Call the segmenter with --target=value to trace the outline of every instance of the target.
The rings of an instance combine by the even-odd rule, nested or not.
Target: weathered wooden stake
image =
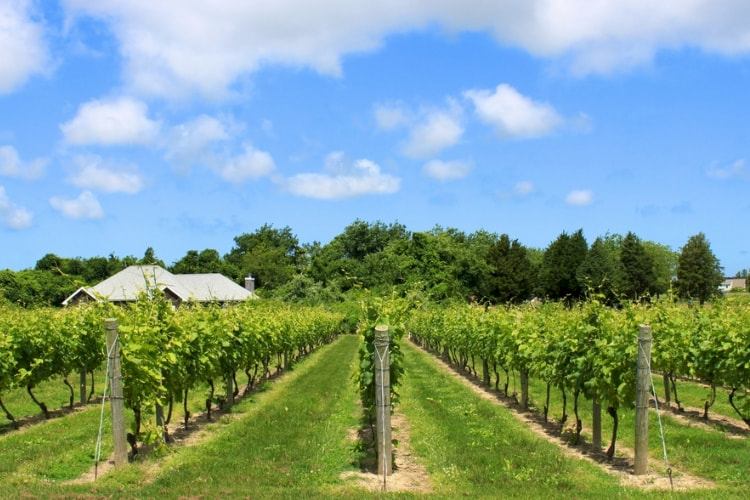
[[[592,442],[595,452],[600,452],[602,448],[601,444],[602,442],[601,413],[601,405],[597,397],[594,397],[592,404]]]
[[[634,474],[641,475],[647,473],[648,457],[648,420],[649,406],[650,372],[649,367],[650,363],[652,339],[652,330],[650,325],[641,325],[639,329],[636,389],[636,417]]]
[[[124,409],[123,390],[117,322],[116,319],[109,318],[105,320],[107,353],[109,353],[109,371],[108,375],[110,384],[110,396],[115,459],[115,466],[119,467],[128,463],[127,453],[126,432],[124,414]]]
[[[79,385],[79,391],[80,401],[81,405],[85,405],[88,401],[87,388],[87,374],[85,369],[81,368],[80,372]]]
[[[229,411],[234,404],[234,381],[231,373],[225,376],[226,399],[225,401],[224,408]]]
[[[669,407],[671,403],[671,389],[669,376],[666,372],[663,376],[663,381],[665,396],[664,406]]]
[[[375,329],[374,345],[375,349],[375,373],[377,444],[378,468],[378,475],[383,475],[385,484],[385,477],[392,474],[392,454],[390,380],[389,330],[387,325],[377,325]]]
[[[521,405],[523,409],[529,409],[529,385],[528,372],[522,371],[520,374],[521,396]]]

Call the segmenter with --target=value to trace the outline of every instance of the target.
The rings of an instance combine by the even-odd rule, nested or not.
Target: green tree
[[[620,261],[622,265],[623,279],[621,291],[625,297],[636,300],[655,290],[655,284],[654,263],[652,258],[646,251],[639,238],[633,232],[628,232],[622,242],[620,254]]]
[[[531,262],[527,256],[526,248],[515,239],[511,241],[507,234],[502,234],[495,244],[490,247],[487,254],[487,262],[490,268],[489,296],[495,301],[506,303],[520,303],[530,298],[533,288],[533,270]]]
[[[539,271],[539,286],[541,294],[555,300],[563,299],[567,301],[582,299],[585,295],[585,288],[581,286],[576,277],[578,268],[585,259],[587,252],[587,244],[581,229],[570,235],[564,232],[553,242],[549,246],[545,251]]]
[[[190,250],[179,260],[170,267],[170,271],[176,274],[222,273],[227,275],[227,265],[221,258],[219,252],[214,249],[206,249],[200,252],[196,250]]]
[[[674,279],[678,258],[678,254],[668,246],[651,241],[643,241],[642,243],[647,254],[651,257],[653,264],[654,280],[652,292],[658,296],[668,292]]]
[[[138,265],[156,265],[161,267],[166,268],[166,266],[162,260],[157,258],[154,251],[153,247],[148,247],[144,253],[144,257],[137,262]]]
[[[676,287],[680,297],[698,300],[701,305],[713,297],[720,295],[718,287],[723,280],[723,269],[710,248],[710,244],[703,233],[699,233],[690,237],[688,241],[682,248],[678,260],[676,273],[677,277]]]
[[[288,226],[281,229],[277,229],[265,223],[261,228],[251,234],[246,233],[234,238],[235,245],[224,258],[225,262],[234,267],[224,268],[235,272],[230,277],[239,283],[247,276],[252,274],[256,279],[257,287],[271,290],[279,287],[291,279],[296,273],[301,271],[300,264],[304,259],[304,252],[297,238]]]
[[[589,249],[584,260],[578,269],[576,274],[579,284],[586,289],[590,288],[594,291],[603,294],[608,303],[619,302],[618,289],[621,285],[623,278],[623,272],[620,260],[620,253],[622,238],[619,234],[597,237]]]
[[[396,282],[406,282],[404,272],[408,266],[403,256],[403,246],[409,239],[409,234],[403,225],[396,223],[387,225],[379,221],[371,224],[357,219],[325,246],[314,245],[308,248],[310,263],[308,271],[313,280],[327,286],[333,283],[342,290],[346,291],[357,285],[368,287],[390,285]],[[397,248],[402,251],[400,255],[395,254]],[[385,251],[391,246],[390,252]]]

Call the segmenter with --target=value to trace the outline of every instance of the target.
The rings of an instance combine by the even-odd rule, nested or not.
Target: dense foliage
[[[407,324],[413,339],[448,359],[460,369],[471,371],[478,376],[477,363],[481,363],[481,376],[487,384],[493,371],[496,387],[509,395],[509,377],[514,373],[524,377],[532,376],[543,380],[548,386],[544,414],[546,419],[549,402],[549,389],[554,388],[573,398],[577,433],[582,430],[577,408],[579,396],[600,402],[617,422],[619,408],[631,408],[635,398],[635,381],[639,324],[651,324],[653,331],[652,370],[661,372],[672,382],[671,389],[677,395],[675,382],[680,376],[696,379],[708,384],[712,390],[705,404],[706,417],[718,388],[725,387],[730,403],[750,426],[750,305],[723,301],[706,308],[692,307],[663,299],[649,304],[628,304],[622,309],[607,307],[596,297],[571,308],[555,302],[499,308],[487,308],[463,305],[446,308],[439,307],[415,312]],[[608,454],[614,454],[616,424]],[[564,402],[561,420],[565,424],[567,407]],[[504,373],[504,387],[500,388],[501,377]]]
[[[39,383],[54,379],[67,380],[68,374],[92,371],[101,367],[105,359],[104,326],[106,317],[117,318],[126,406],[136,414],[134,435],[138,436],[143,412],[153,413],[156,403],[171,407],[173,402],[185,401],[188,392],[200,386],[209,386],[206,403],[209,416],[213,403],[230,401],[240,391],[234,375],[243,371],[248,375],[247,387],[276,370],[288,368],[293,361],[323,343],[329,341],[341,331],[343,316],[320,308],[310,308],[265,301],[254,301],[227,308],[216,305],[174,309],[168,300],[147,300],[143,300],[121,307],[99,304],[63,309],[37,309],[32,311],[15,307],[0,307],[0,406],[3,393],[14,387],[25,387],[33,398],[33,390]],[[214,394],[214,381],[221,384],[220,395]],[[49,414],[45,402],[37,402],[43,412]],[[9,419],[13,420],[12,414],[3,406]]]
[[[301,244],[289,227],[279,229],[266,224],[254,232],[234,237],[234,247],[223,257],[215,249],[191,250],[169,267],[158,258],[153,248],[147,248],[142,258],[126,257],[63,258],[52,254],[45,255],[32,270],[0,271],[0,301],[25,307],[56,306],[80,286],[91,286],[132,264],[158,264],[174,273],[222,273],[240,285],[248,275],[253,275],[260,296],[311,305],[329,304],[350,300],[361,288],[385,295],[395,289],[402,295],[411,290],[421,290],[433,300],[443,302],[520,303],[536,297],[573,303],[584,298],[591,289],[602,293],[608,305],[627,300],[639,300],[667,293],[676,284],[682,296],[704,301],[712,298],[721,279],[721,269],[703,234],[692,237],[679,255],[664,245],[642,240],[632,233],[623,236],[611,234],[596,238],[589,248],[581,229],[571,234],[564,232],[544,249],[528,248],[506,234],[499,235],[481,230],[468,234],[456,229],[436,227],[428,231],[411,232],[401,224],[369,223],[357,219],[328,243]]]

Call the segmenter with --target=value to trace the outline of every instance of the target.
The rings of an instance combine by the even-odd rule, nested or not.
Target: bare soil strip
[[[341,475],[342,479],[356,477],[358,486],[369,491],[411,492],[428,494],[432,492],[429,473],[412,455],[410,447],[410,426],[408,420],[396,409],[391,416],[392,438],[399,443],[393,450],[393,473],[384,479],[382,475],[377,475],[377,466],[373,456],[367,461],[361,464],[362,468],[359,472],[346,472]],[[349,437],[353,442],[361,438],[367,446],[373,442],[373,436],[370,429],[364,429],[359,431],[352,430]]]
[[[671,484],[669,477],[653,472],[637,476],[633,474],[634,451],[618,445],[616,455],[612,460],[608,461],[603,451],[597,450],[582,438],[578,445],[572,444],[573,429],[566,429],[560,434],[560,424],[552,421],[545,423],[541,414],[522,409],[515,399],[507,397],[493,388],[482,385],[481,381],[468,372],[461,372],[434,353],[412,343],[413,346],[430,355],[438,364],[485,400],[504,406],[520,421],[524,423],[538,436],[558,446],[565,455],[572,458],[584,459],[597,466],[607,473],[618,477],[623,485],[638,487],[644,490],[667,490],[684,491],[716,487],[713,482],[674,470]],[[651,471],[663,467],[663,463],[649,458],[649,467]]]

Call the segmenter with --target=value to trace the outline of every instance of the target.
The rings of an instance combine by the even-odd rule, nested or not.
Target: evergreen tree
[[[506,303],[508,302],[519,303],[530,298],[532,293],[533,279],[532,265],[526,254],[526,248],[516,240],[511,241],[507,234],[503,234],[493,246],[491,246],[487,254],[487,261],[491,271],[489,290],[490,297],[495,301]]]
[[[589,249],[585,259],[579,267],[577,273],[577,278],[581,286],[594,292],[602,294],[607,302],[612,303],[618,302],[618,290],[622,284],[623,274],[620,259],[621,235],[608,235],[596,239]]]
[[[710,248],[710,244],[703,233],[699,233],[690,237],[686,245],[682,247],[678,260],[676,288],[680,297],[698,300],[700,304],[704,304],[709,299],[720,294],[718,287],[723,280],[723,269]]]
[[[639,238],[633,232],[629,232],[623,240],[620,255],[620,261],[622,265],[623,275],[623,279],[622,294],[628,298],[636,300],[655,290],[655,284],[654,263],[652,258],[646,251]]]
[[[545,250],[539,273],[539,284],[541,293],[554,300],[564,299],[568,301],[582,299],[585,295],[585,288],[581,286],[576,277],[578,269],[585,259],[587,251],[587,245],[581,229],[570,235],[564,232]]]

